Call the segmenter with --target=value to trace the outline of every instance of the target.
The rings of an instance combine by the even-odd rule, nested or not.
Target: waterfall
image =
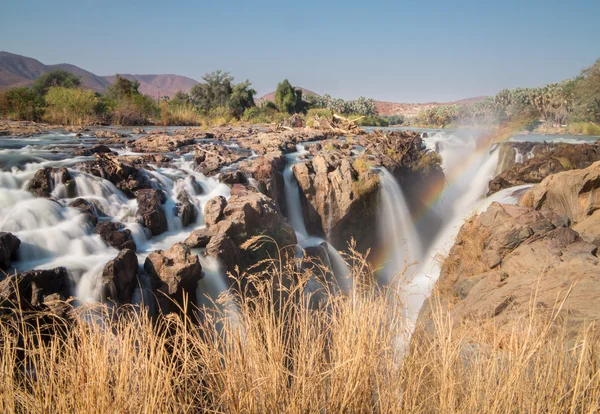
[[[300,195],[298,185],[292,170],[293,165],[298,161],[298,157],[307,152],[303,146],[297,145],[297,151],[286,155],[287,164],[283,174],[284,178],[284,191],[286,200],[287,214],[289,220],[296,233],[298,240],[303,240],[309,237],[304,221],[300,200]]]
[[[379,173],[381,178],[379,212],[379,229],[384,247],[388,253],[388,260],[381,272],[384,283],[388,283],[401,273],[407,264],[420,260],[422,255],[421,241],[414,224],[402,190],[393,176],[386,168],[380,168]]]
[[[515,153],[515,163],[522,163],[524,162],[524,158],[523,154],[520,153],[519,149],[515,147],[514,149]]]

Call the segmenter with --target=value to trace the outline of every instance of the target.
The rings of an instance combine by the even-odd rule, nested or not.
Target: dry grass
[[[351,270],[356,288],[349,296],[323,285],[319,307],[304,294],[310,273],[274,260],[266,271],[250,275],[244,291],[221,298],[223,303],[236,302],[237,311],[207,311],[200,325],[172,315],[152,323],[148,315],[122,310],[116,313],[103,306],[77,310],[78,320],[67,330],[59,329],[65,325],[57,318],[54,332],[45,333],[33,316],[26,320],[18,311],[0,323],[0,370],[0,412],[110,413],[159,412],[233,412],[238,413],[297,412],[405,412],[416,413],[597,412],[600,395],[599,358],[600,344],[592,327],[583,330],[578,338],[567,338],[564,331],[554,329],[555,321],[528,315],[507,340],[478,347],[496,337],[493,325],[477,324],[468,329],[453,326],[444,312],[434,313],[431,333],[409,342],[395,291],[375,288],[372,273],[365,261],[353,255]],[[321,281],[330,276],[324,269],[312,266]]]

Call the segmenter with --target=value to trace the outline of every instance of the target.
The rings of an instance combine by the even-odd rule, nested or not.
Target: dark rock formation
[[[138,266],[138,260],[134,250],[127,249],[123,249],[116,258],[108,262],[105,266],[102,275],[102,293],[103,299],[115,301],[120,305],[126,304],[131,302],[131,296],[137,282]]]
[[[82,198],[78,198],[68,205],[70,207],[78,209],[80,212],[86,216],[86,220],[93,226],[96,226],[98,222],[98,217],[96,209],[94,205],[88,201]]]
[[[217,196],[206,203],[204,210],[204,220],[206,225],[209,226],[216,224],[219,221],[223,219],[224,215],[224,210],[227,204],[225,197],[221,196]]]
[[[14,307],[19,306],[24,310],[37,309],[43,306],[46,297],[55,294],[62,300],[66,299],[70,296],[71,285],[66,268],[60,267],[49,270],[34,270],[10,276],[0,282],[0,307]]]
[[[6,269],[10,267],[11,263],[11,259],[15,258],[17,251],[21,243],[17,237],[10,233],[4,232],[0,232],[0,269]]]
[[[153,235],[158,235],[163,233],[168,230],[168,225],[166,217],[161,205],[164,201],[164,195],[162,195],[160,190],[150,189],[143,189],[138,192],[137,201],[138,202],[137,217],[141,224],[150,230]]]
[[[488,196],[503,189],[519,185],[539,183],[547,176],[564,171],[585,168],[600,159],[600,145],[594,144],[541,144],[524,146],[519,143],[503,143],[501,148],[513,152],[517,149],[522,153],[528,149],[530,153],[534,154],[533,158],[525,159],[523,163],[515,163],[509,168],[503,167],[504,171],[491,180],[489,186]]]
[[[132,164],[120,161],[117,157],[101,156],[97,161],[87,162],[77,164],[77,168],[92,175],[103,178],[109,181],[131,198],[136,197],[139,190],[152,188],[151,182],[144,172],[133,166]]]
[[[27,186],[27,190],[38,197],[50,197],[55,186],[55,182],[61,183],[69,186],[73,185],[72,178],[70,174],[66,168],[56,168],[44,167],[36,172],[30,181]]]
[[[196,209],[194,205],[191,201],[188,195],[184,190],[178,194],[177,198],[177,202],[175,208],[175,215],[179,217],[184,228],[196,221],[197,214],[196,213]]]
[[[121,223],[109,222],[101,222],[95,227],[94,232],[100,236],[104,242],[105,242],[110,246],[120,250],[129,249],[135,252],[137,247],[132,237],[130,230],[125,228]]]

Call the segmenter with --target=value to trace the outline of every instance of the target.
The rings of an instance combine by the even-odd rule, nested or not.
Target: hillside
[[[158,75],[146,75],[122,74],[121,76],[131,80],[136,80],[140,82],[140,86],[139,90],[144,94],[154,97],[161,96],[168,96],[172,97],[177,91],[182,91],[187,92],[199,82],[187,77],[172,74]],[[117,76],[106,76],[102,78],[108,82],[113,83],[116,77]]]
[[[52,65],[47,65],[35,59],[7,52],[0,52],[0,92],[17,87],[30,86],[38,77],[47,72],[58,69],[69,71],[80,77],[85,88],[98,92],[103,92],[107,86],[114,82],[115,76],[100,76],[74,65],[65,63]],[[163,96],[173,96],[178,90],[187,91],[198,82],[190,78],[173,74],[161,75],[142,75],[128,74],[123,76],[129,79],[137,79],[140,83],[140,92],[155,97],[159,94]]]

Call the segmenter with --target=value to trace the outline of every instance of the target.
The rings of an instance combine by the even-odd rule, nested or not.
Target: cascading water
[[[422,256],[421,241],[414,224],[409,209],[402,191],[392,174],[386,168],[379,168],[380,178],[379,229],[383,244],[383,248],[390,253],[387,262],[380,273],[384,283],[389,283],[402,272],[409,263],[418,262]]]
[[[519,149],[515,147],[514,149],[515,153],[515,163],[522,163],[524,162],[524,158],[523,154],[520,153]]]

